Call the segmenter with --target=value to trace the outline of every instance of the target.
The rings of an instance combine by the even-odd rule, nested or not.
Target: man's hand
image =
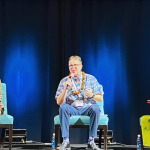
[[[57,104],[60,105],[64,102],[66,98],[67,88],[67,87],[71,87],[72,86],[72,82],[70,78],[68,78],[68,80],[64,83],[62,84],[66,87],[64,87],[62,92],[57,98]]]
[[[70,78],[68,78],[68,79],[65,83],[66,88],[67,87],[71,87],[72,86],[72,82]]]
[[[93,93],[91,89],[89,88],[85,90],[85,96],[88,97],[92,97],[93,95]]]

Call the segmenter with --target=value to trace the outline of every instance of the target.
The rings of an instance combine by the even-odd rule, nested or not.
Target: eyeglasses
[[[77,67],[82,64],[75,64],[73,65],[69,65],[69,68]]]

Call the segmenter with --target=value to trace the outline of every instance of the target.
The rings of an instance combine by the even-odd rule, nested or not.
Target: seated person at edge
[[[69,120],[71,116],[76,115],[85,115],[90,117],[89,135],[88,144],[88,148],[92,149],[93,150],[100,150],[96,145],[94,141],[94,137],[97,137],[97,132],[98,124],[100,116],[100,109],[96,102],[97,101],[102,101],[103,99],[103,92],[102,85],[100,85],[95,77],[89,74],[82,72],[83,65],[82,64],[81,58],[78,56],[71,56],[69,59],[69,67],[70,75],[66,77],[61,80],[57,90],[56,95],[55,97],[58,105],[61,105],[59,109],[60,122],[63,140],[63,142],[61,146],[60,147],[61,150],[70,149],[69,134]]]

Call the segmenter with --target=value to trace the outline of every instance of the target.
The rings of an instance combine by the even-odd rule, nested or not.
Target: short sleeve
[[[104,94],[103,87],[100,83],[99,85],[99,83],[95,77],[94,76],[93,83],[93,92],[94,94],[98,94],[103,95]]]
[[[65,83],[67,80],[67,78],[65,78],[61,80],[58,87],[56,92],[55,99],[57,99],[57,98],[63,91],[65,87]]]

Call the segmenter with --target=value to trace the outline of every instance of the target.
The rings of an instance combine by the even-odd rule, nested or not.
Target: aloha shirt
[[[103,90],[103,86],[102,85],[98,83],[97,79],[93,76],[89,74],[85,74],[85,85],[83,90],[80,91],[82,92],[77,95],[75,95],[71,92],[74,90],[72,85],[72,91],[69,87],[67,90],[66,99],[66,103],[67,103],[74,106],[75,99],[76,100],[85,100],[83,101],[84,105],[87,105],[96,104],[96,101],[93,100],[88,97],[85,99],[85,97],[84,93],[85,89],[90,88],[92,89],[93,94],[97,94],[102,95],[104,94]],[[60,81],[58,88],[56,92],[55,98],[57,99],[57,98],[63,91],[65,87],[65,83],[68,79],[68,76],[64,78]],[[77,90],[80,90],[82,78],[82,72],[81,75],[78,77],[73,77],[74,83],[76,84]]]

